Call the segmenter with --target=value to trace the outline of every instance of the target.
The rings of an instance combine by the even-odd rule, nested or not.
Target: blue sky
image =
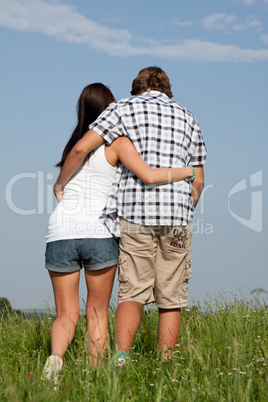
[[[141,68],[151,65],[161,66],[170,77],[174,100],[188,108],[198,120],[207,146],[208,156],[205,172],[205,188],[193,221],[195,232],[192,251],[192,277],[190,283],[190,301],[201,302],[209,295],[213,298],[228,297],[234,294],[249,296],[251,291],[257,288],[268,289],[266,253],[267,231],[267,213],[264,207],[267,196],[266,182],[268,133],[266,124],[268,100],[268,0],[188,1],[168,0],[164,2],[125,1],[105,2],[85,0],[0,0],[1,89],[0,93],[1,171],[1,250],[0,297],[7,297],[15,308],[38,308],[54,304],[51,284],[44,263],[46,226],[55,201],[52,194],[52,187],[59,171],[54,167],[76,123],[76,103],[83,87],[92,82],[101,82],[109,86],[117,99],[129,96],[132,81]],[[87,296],[81,276],[81,299]]]

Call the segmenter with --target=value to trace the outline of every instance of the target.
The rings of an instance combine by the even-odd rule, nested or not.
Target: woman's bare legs
[[[116,269],[116,266],[110,267],[95,271],[90,271],[85,268],[85,275],[88,293],[87,298],[86,314],[88,327],[88,334],[89,346],[91,353],[91,363],[93,367],[96,367],[98,359],[103,357],[107,343],[108,331],[108,309],[113,286]]]
[[[50,271],[49,272],[53,287],[57,314],[57,318],[53,323],[51,329],[51,355],[55,355],[63,359],[65,353],[74,336],[75,331],[79,318],[79,285],[80,271],[72,273],[58,273]]]

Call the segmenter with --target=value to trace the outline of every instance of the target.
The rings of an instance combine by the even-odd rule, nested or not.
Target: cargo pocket
[[[188,290],[189,284],[188,286],[188,281],[191,277],[192,270],[191,269],[192,262],[190,253],[188,253],[185,258],[185,269],[184,274],[182,278],[182,282],[180,283],[179,290],[179,299],[180,299],[183,304],[184,302],[184,301],[188,299]]]
[[[191,269],[192,261],[190,253],[186,255],[185,260],[185,275],[184,277],[185,281],[188,281],[191,277],[192,270]]]
[[[128,266],[128,257],[125,255],[121,255],[119,256],[118,271],[118,278],[119,284],[118,293],[118,297],[121,298],[129,291],[128,274],[127,276]]]

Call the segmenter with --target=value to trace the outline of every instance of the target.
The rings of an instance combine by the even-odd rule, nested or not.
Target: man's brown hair
[[[138,95],[148,90],[154,90],[159,91],[166,94],[169,98],[173,97],[171,90],[171,86],[167,75],[161,68],[157,67],[148,67],[141,70],[133,81],[132,84],[132,88],[131,95]]]

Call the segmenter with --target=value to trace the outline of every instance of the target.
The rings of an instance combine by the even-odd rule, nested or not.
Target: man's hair
[[[153,90],[159,91],[166,94],[169,98],[173,97],[171,90],[171,86],[167,75],[161,68],[157,67],[148,67],[141,70],[133,81],[132,84],[132,88],[131,95],[138,95],[148,90],[148,89]]]

